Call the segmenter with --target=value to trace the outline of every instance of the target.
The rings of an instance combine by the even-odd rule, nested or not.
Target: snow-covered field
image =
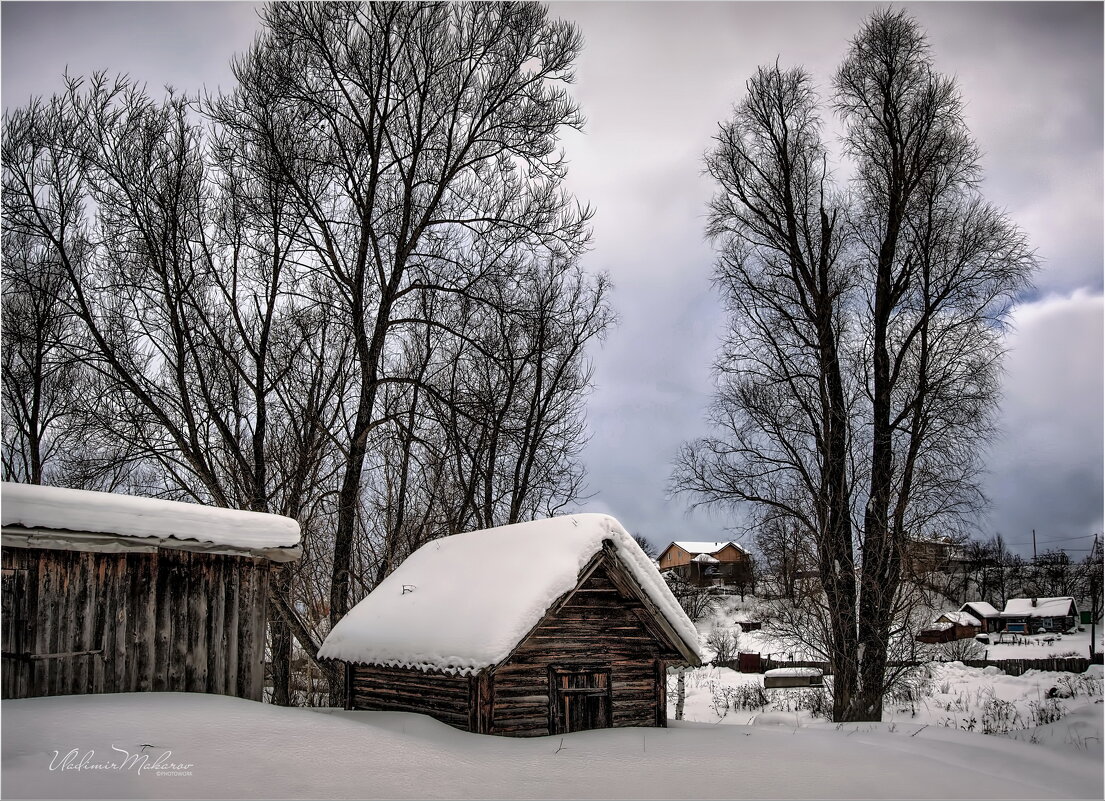
[[[932,664],[918,675],[911,687],[901,689],[885,703],[883,723],[892,729],[912,734],[922,728],[941,727],[1017,740],[1092,759],[1101,767],[1105,724],[1101,666],[1094,666],[1085,675],[1031,670],[1020,676],[1007,675],[995,667],[972,668],[953,662]],[[742,674],[727,668],[707,667],[687,672],[684,720],[714,724],[747,725],[770,721],[793,728],[827,723],[819,713],[828,704],[826,690],[799,688],[763,690],[762,674]],[[674,716],[675,679],[669,680],[669,718]]]
[[[178,694],[121,694],[4,701],[2,794],[6,798],[728,798],[1102,798],[1103,787],[1099,745],[1096,757],[951,728],[889,723],[840,726],[807,722],[795,727],[793,714],[758,715],[752,726],[719,726],[706,723],[673,724],[669,729],[615,729],[525,740],[465,734],[420,715],[283,708],[219,696]]]

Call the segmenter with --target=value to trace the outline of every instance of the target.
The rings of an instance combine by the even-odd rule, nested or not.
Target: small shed
[[[937,617],[929,627],[919,633],[916,639],[922,642],[933,644],[955,641],[955,640],[973,638],[982,631],[982,623],[974,616],[962,611],[946,612]]]
[[[124,495],[3,482],[0,486],[0,514],[2,518],[3,698],[142,691],[177,691],[217,693],[261,700],[263,691],[263,662],[270,566],[299,558],[300,529],[295,520],[281,516]]]
[[[821,669],[810,667],[791,667],[789,668],[778,668],[767,671],[764,675],[764,689],[801,687],[823,686],[823,674]]]
[[[536,736],[599,728],[666,725],[666,675],[669,664],[701,664],[697,632],[649,558],[614,518],[597,514],[580,514],[454,535],[427,544],[414,553],[334,626],[319,654],[345,663],[347,708],[424,713],[465,731],[512,736]]]

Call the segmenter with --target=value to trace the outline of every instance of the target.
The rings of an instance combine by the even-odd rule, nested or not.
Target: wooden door
[[[551,733],[557,734],[612,727],[612,704],[610,674],[609,668],[552,668],[550,677],[551,695]]]

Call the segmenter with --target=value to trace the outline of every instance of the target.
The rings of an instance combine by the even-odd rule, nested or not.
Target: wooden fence
[[[965,666],[981,668],[992,666],[997,667],[1009,675],[1018,676],[1030,670],[1055,671],[1079,673],[1085,672],[1091,663],[1091,659],[1085,658],[1066,657],[1062,658],[990,660],[960,660]],[[806,667],[820,668],[826,676],[831,674],[829,663],[824,661],[789,661],[760,658],[760,673],[777,668]],[[717,666],[740,670],[740,663],[736,661],[713,663]],[[926,663],[918,662],[890,662],[889,667],[918,666]],[[1101,664],[1101,653],[1094,660],[1097,664]]]

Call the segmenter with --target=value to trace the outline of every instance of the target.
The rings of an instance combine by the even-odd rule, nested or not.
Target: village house
[[[684,580],[697,586],[746,586],[752,582],[752,561],[749,553],[733,541],[717,542],[679,541],[670,543],[660,555],[658,562],[661,572],[672,572]]]
[[[949,573],[961,568],[964,560],[962,548],[952,538],[942,537],[930,537],[911,540],[906,543],[903,557],[903,569],[907,574],[916,575],[937,572]]]
[[[270,567],[300,557],[300,530],[297,521],[281,516],[122,495],[5,482],[1,486],[3,583],[2,587],[3,699],[58,695],[147,691],[218,693],[261,701],[263,693],[263,667]]]
[[[414,552],[333,628],[318,655],[345,663],[347,709],[421,712],[462,730],[497,735],[534,736],[608,727],[666,726],[666,675],[669,664],[700,665],[697,631],[650,560],[617,521],[607,515],[581,514],[459,534],[431,542]]]
[[[980,633],[986,633],[1000,631],[1003,627],[1002,621],[999,610],[987,602],[981,601],[965,602],[960,608],[959,612],[968,614],[979,622],[980,628]]]
[[[1039,632],[1065,632],[1075,627],[1079,620],[1079,613],[1073,597],[1052,597],[1050,598],[1022,598],[1010,599],[1000,614],[1005,630],[1012,633],[1035,634]]]

